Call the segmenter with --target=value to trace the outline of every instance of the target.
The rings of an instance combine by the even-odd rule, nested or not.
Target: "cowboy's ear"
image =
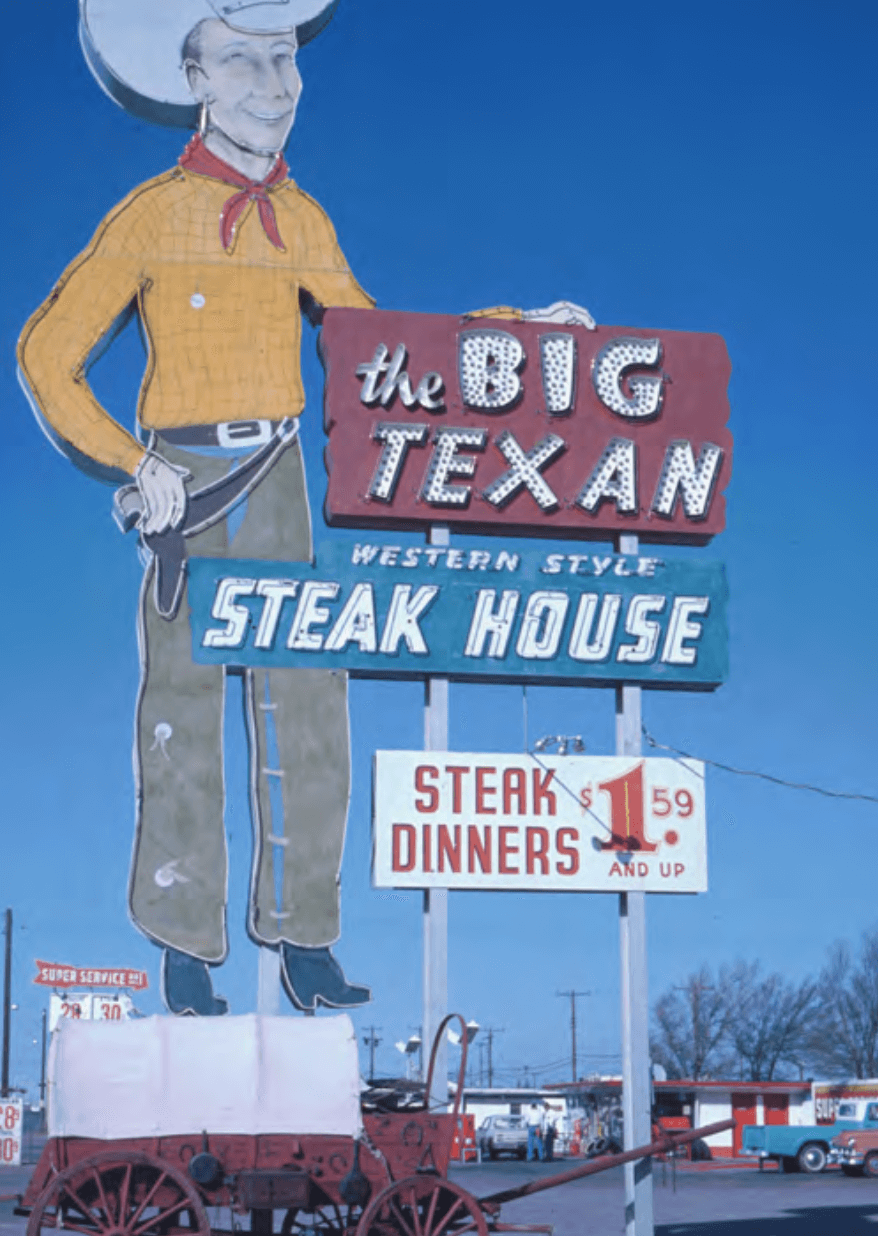
[[[186,61],[184,67],[190,91],[198,103],[209,103],[213,101],[213,96],[209,88],[207,74],[199,63],[191,59]]]

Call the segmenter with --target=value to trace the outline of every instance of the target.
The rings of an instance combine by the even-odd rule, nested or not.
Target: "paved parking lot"
[[[699,1171],[688,1168],[677,1170],[675,1191],[671,1169],[658,1163],[655,1172],[655,1210],[656,1236],[878,1236],[878,1180],[848,1179],[835,1170],[817,1176],[783,1175],[771,1169],[761,1173],[751,1168]],[[611,1170],[503,1207],[504,1222],[553,1223],[556,1236],[624,1236],[624,1190],[622,1169]],[[529,1178],[542,1177],[571,1166],[571,1161],[549,1164],[502,1162],[453,1169],[454,1178],[477,1196],[495,1192]]]
[[[655,1180],[656,1236],[878,1236],[878,1180],[847,1179],[834,1170],[815,1177],[749,1169],[698,1171],[685,1168],[678,1170],[675,1189],[670,1168],[657,1165]],[[624,1236],[622,1169],[616,1169],[503,1206],[503,1222],[554,1224],[555,1236]],[[504,1161],[453,1168],[452,1178],[478,1197],[569,1168],[571,1160],[549,1164]],[[33,1168],[0,1168],[0,1198],[23,1190]],[[26,1220],[12,1216],[12,1201],[0,1201],[0,1236],[23,1236]]]

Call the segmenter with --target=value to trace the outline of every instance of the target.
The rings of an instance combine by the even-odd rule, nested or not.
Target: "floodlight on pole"
[[[419,1034],[413,1034],[405,1041],[397,1041],[395,1044],[396,1049],[406,1056],[407,1066],[407,1076],[411,1075],[414,1057],[415,1053],[419,1052],[422,1046],[422,1040]]]
[[[471,1044],[478,1033],[480,1028],[479,1023],[472,1020],[466,1024],[466,1041],[467,1045]],[[449,1026],[447,1032],[447,1036],[450,1042],[455,1046],[461,1043],[463,1037],[459,1031]]]
[[[534,745],[534,752],[544,752],[556,747],[559,755],[564,756],[571,754],[581,754],[586,750],[585,743],[580,735],[547,735],[537,740]]]

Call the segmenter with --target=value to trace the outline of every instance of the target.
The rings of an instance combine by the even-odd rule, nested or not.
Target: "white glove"
[[[590,330],[596,330],[596,323],[589,311],[582,307],[567,301],[558,301],[543,309],[527,310],[523,312],[523,320],[531,322],[544,322],[565,325],[578,325],[583,326]]]
[[[177,527],[182,523],[186,512],[187,498],[184,481],[193,475],[187,469],[173,465],[157,454],[146,453],[135,470],[135,480],[142,499],[143,509],[139,522],[140,531],[148,535],[156,535]]]

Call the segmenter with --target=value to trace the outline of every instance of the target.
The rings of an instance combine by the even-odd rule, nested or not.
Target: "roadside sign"
[[[723,564],[639,554],[525,551],[383,544],[366,541],[321,545],[315,564],[196,558],[189,563],[189,598],[195,662],[268,667],[283,666],[337,668],[364,677],[421,677],[432,675],[472,681],[534,682],[576,686],[624,682],[654,687],[714,688],[727,674],[726,583]]]
[[[609,540],[613,534],[634,534],[644,541],[704,544],[725,527],[724,490],[731,476],[732,438],[727,426],[730,364],[723,338],[714,334],[607,326],[551,328],[544,324],[358,309],[328,309],[322,326],[321,353],[326,367],[325,426],[328,435],[326,516],[329,524],[366,528],[424,528],[438,521],[460,531],[527,536]]]
[[[878,1079],[853,1079],[845,1081],[825,1082],[815,1082],[811,1085],[815,1111],[815,1120],[817,1124],[833,1124],[837,1118],[838,1105],[843,1101],[850,1100],[878,1099]]]
[[[0,1102],[0,1166],[16,1166],[21,1164],[23,1120],[23,1099],[2,1098]]]
[[[148,977],[146,971],[129,968],[110,969],[89,967],[80,967],[57,963],[35,960],[37,975],[33,980],[34,984],[63,989],[78,987],[104,987],[118,989],[142,990],[148,987]]]
[[[693,893],[707,890],[704,764],[696,760],[482,753],[377,751],[374,762],[373,801],[373,882],[377,887],[517,890]]]
[[[115,996],[97,995],[90,993],[67,993],[63,996],[54,994],[50,997],[49,1018],[49,1030],[53,1031],[62,1020],[87,1020],[124,1021],[129,1019],[134,1005],[128,995]]]
[[[91,1020],[91,993],[86,994],[66,995],[62,997],[56,994],[50,995],[49,1008],[49,1032],[54,1031],[61,1020]]]

